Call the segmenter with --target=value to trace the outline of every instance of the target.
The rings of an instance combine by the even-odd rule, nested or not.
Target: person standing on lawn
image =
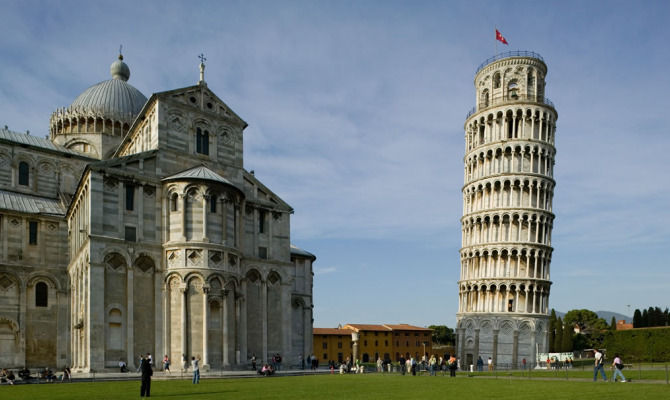
[[[608,381],[604,370],[604,356],[599,350],[595,349],[594,352],[594,370],[593,381],[597,381],[598,370],[599,370],[604,381]]]
[[[152,365],[150,361],[149,354],[147,354],[147,357],[142,359],[140,366],[141,374],[141,397],[150,397],[151,376],[153,375]]]
[[[200,358],[192,357],[191,363],[193,372],[193,376],[192,383],[194,384],[198,384],[200,379],[199,366],[199,364]]]
[[[622,373],[621,371],[624,367],[623,363],[618,354],[615,354],[615,357],[612,366],[614,370],[613,381],[616,382],[617,380],[617,376],[621,376],[621,382],[626,382],[626,378],[625,377]]]

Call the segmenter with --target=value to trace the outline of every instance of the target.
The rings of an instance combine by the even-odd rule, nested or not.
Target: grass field
[[[152,397],[170,399],[220,400],[227,399],[323,399],[430,399],[511,399],[518,400],[543,398],[560,399],[636,399],[634,400],[670,398],[670,386],[665,384],[588,382],[580,381],[500,378],[496,379],[484,377],[469,378],[465,376],[454,378],[445,377],[384,375],[371,374],[367,375],[329,375],[235,379],[203,379],[198,386],[186,380],[152,381]],[[118,400],[139,398],[140,381],[17,385],[0,387],[0,400],[47,400],[87,400],[108,399]]]

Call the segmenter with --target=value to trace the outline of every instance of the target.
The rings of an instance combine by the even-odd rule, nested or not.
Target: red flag
[[[496,34],[496,40],[500,41],[501,42],[506,45],[508,45],[508,42],[506,40],[498,30],[497,29],[495,30]]]

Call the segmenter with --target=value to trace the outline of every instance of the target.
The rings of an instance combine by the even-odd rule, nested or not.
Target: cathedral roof
[[[235,187],[235,185],[223,177],[203,165],[201,165],[189,169],[168,177],[164,178],[163,181],[172,180],[188,180],[192,179],[212,181],[229,185]]]
[[[0,190],[0,210],[6,210],[34,214],[41,214],[64,215],[66,211],[60,200],[56,199],[47,198],[9,191]]]
[[[113,119],[117,118],[127,120],[133,119],[139,112],[148,99],[137,89],[126,82],[130,76],[130,71],[127,65],[122,61],[123,57],[119,55],[119,59],[112,64],[110,68],[112,79],[100,82],[90,87],[77,97],[71,105],[70,109],[82,112],[92,112],[98,114],[102,114]]]
[[[53,143],[49,140],[27,134],[15,132],[5,128],[0,128],[0,140],[7,141],[38,148],[83,157],[82,154]]]
[[[317,259],[315,255],[292,244],[290,246],[290,251],[293,256],[293,254],[309,258],[312,258],[313,260]]]

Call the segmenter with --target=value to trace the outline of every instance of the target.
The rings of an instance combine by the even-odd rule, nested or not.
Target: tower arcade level
[[[484,359],[491,357],[500,369],[519,365],[524,358],[529,362],[536,362],[537,352],[547,351],[547,328],[550,288],[551,234],[554,218],[552,201],[555,184],[553,173],[556,151],[554,146],[557,114],[553,104],[544,97],[546,65],[540,55],[532,52],[511,52],[497,55],[482,63],[475,75],[476,105],[466,117],[463,197],[462,242],[460,253],[459,307],[457,316],[458,354],[466,365],[475,363],[479,355]]]

